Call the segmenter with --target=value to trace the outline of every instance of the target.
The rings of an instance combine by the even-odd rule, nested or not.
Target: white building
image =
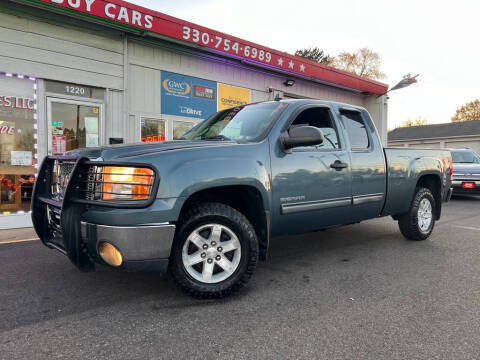
[[[80,147],[90,147],[117,142],[161,141],[175,139],[188,129],[217,110],[239,104],[273,99],[277,94],[285,98],[315,98],[343,102],[363,106],[370,112],[382,138],[386,143],[387,125],[386,85],[366,79],[156,12],[118,0],[1,0],[0,5],[0,228],[30,226],[29,206],[33,177],[40,161],[49,154],[58,154]]]
[[[474,121],[456,122],[419,126],[403,127],[393,130],[388,133],[388,146],[395,147],[433,148],[469,148],[480,154],[480,120],[472,120]]]

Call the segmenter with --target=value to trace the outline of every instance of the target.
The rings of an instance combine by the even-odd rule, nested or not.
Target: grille
[[[86,200],[95,200],[99,198],[100,197],[96,194],[98,187],[99,189],[99,185],[98,181],[101,180],[102,175],[99,171],[97,166],[89,166],[86,184],[85,197]]]
[[[480,173],[470,173],[454,172],[452,176],[453,178],[453,180],[480,180]]]
[[[55,160],[53,168],[51,187],[51,192],[53,200],[61,201],[63,200],[67,186],[69,181],[75,165],[75,161],[67,161]]]
[[[53,164],[48,168],[51,170],[50,185],[50,199],[56,201],[57,203],[53,202],[48,203],[46,207],[46,213],[48,222],[49,242],[59,248],[64,248],[61,219],[62,217],[62,205],[58,202],[63,202],[67,186],[70,180],[77,161],[71,157],[61,159],[57,158],[53,160]]]
[[[47,205],[47,217],[50,231],[53,237],[53,238],[62,237],[61,222],[61,209],[54,206]]]

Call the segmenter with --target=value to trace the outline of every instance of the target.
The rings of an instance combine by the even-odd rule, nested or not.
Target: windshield
[[[452,151],[452,159],[453,163],[471,163],[478,164],[480,163],[480,159],[477,154],[476,154],[472,151]]]
[[[261,103],[241,106],[221,111],[200,123],[183,135],[179,140],[232,140],[240,142],[246,142],[257,141],[263,138],[270,127],[287,105],[286,103],[274,102]]]

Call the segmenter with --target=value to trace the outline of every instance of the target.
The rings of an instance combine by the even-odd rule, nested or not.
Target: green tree
[[[480,99],[478,99],[471,101],[457,109],[455,114],[450,121],[454,122],[458,122],[474,120],[480,120]]]
[[[322,50],[321,50],[317,47],[313,47],[315,48],[310,48],[300,49],[295,52],[295,56],[299,56],[316,62],[319,63],[327,65],[331,65],[333,61],[333,57],[327,54]]]
[[[371,49],[364,47],[352,53],[348,52],[342,52],[335,57],[333,64],[334,67],[355,74],[359,76],[377,80],[385,78],[385,74],[380,70],[381,64],[381,58],[379,54]]]

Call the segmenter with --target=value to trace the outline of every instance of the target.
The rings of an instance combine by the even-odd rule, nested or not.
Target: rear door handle
[[[336,160],[335,162],[330,165],[330,167],[336,170],[340,170],[348,167],[348,164],[340,161],[341,160]]]

